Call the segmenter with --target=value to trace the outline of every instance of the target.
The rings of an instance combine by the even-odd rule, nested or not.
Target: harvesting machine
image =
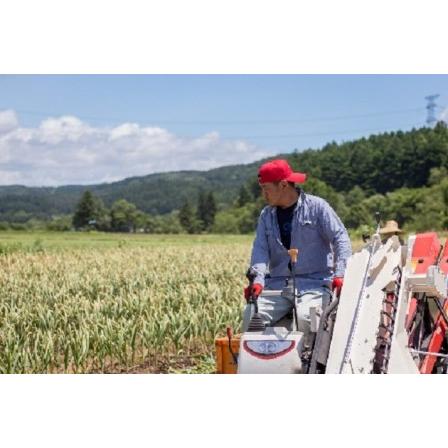
[[[311,309],[311,337],[297,330],[295,312],[289,320],[276,323],[274,327],[266,327],[258,314],[256,299],[251,301],[254,311],[248,331],[234,338],[229,328],[226,338],[217,339],[217,371],[226,373],[448,373],[448,311],[447,288],[448,260],[448,241],[442,246],[436,233],[430,232],[410,236],[406,245],[401,245],[397,236],[393,236],[383,243],[377,231],[360,252],[354,253],[348,261],[342,289],[338,297],[334,292],[330,302],[324,309],[317,307]],[[289,295],[297,305],[299,298],[294,278],[281,290],[265,290],[262,294],[272,296]]]

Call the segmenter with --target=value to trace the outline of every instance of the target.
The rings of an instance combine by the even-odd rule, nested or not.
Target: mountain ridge
[[[213,191],[218,207],[223,209],[234,204],[242,185],[256,184],[257,167],[266,160],[276,158],[287,158],[294,169],[308,173],[310,188],[314,181],[321,182],[321,188],[340,194],[342,201],[351,200],[350,191],[357,189],[356,194],[361,198],[378,194],[385,195],[401,188],[421,188],[429,185],[432,168],[448,169],[448,129],[446,123],[440,122],[433,128],[425,127],[408,131],[385,132],[342,143],[331,142],[320,149],[314,149],[277,155],[250,163],[229,165],[204,171],[194,170],[175,171],[149,174],[145,176],[134,176],[114,182],[88,185],[69,185],[53,187],[0,186],[0,221],[25,222],[30,218],[47,219],[60,215],[72,213],[83,192],[88,190],[103,200],[108,208],[118,199],[125,199],[144,212],[155,215],[166,214],[180,209],[187,199],[195,203],[201,191]]]

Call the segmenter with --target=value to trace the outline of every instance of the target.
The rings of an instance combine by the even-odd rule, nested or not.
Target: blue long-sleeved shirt
[[[343,277],[347,260],[352,254],[350,239],[342,222],[330,205],[322,198],[307,194],[301,191],[298,199],[297,206],[293,215],[290,248],[298,248],[298,258],[295,268],[295,275],[299,281],[300,289],[307,289],[324,284],[328,285],[333,276]],[[255,283],[265,284],[265,276],[268,271],[272,280],[285,278],[291,275],[288,265],[290,260],[287,249],[283,245],[281,241],[276,212],[276,207],[266,206],[262,211],[259,218],[251,259],[251,267],[257,273]]]

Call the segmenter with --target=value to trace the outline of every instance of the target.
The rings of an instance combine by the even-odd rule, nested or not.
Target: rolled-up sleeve
[[[352,255],[352,249],[350,239],[347,230],[338,216],[331,206],[326,201],[322,201],[321,206],[319,224],[324,237],[331,243],[333,249],[335,261],[334,268],[334,275],[337,277],[343,277],[345,271],[348,258]]]
[[[258,283],[264,286],[265,277],[269,263],[269,249],[266,230],[265,217],[266,209],[264,209],[259,216],[255,239],[253,245],[250,265],[252,269],[256,274],[256,277],[253,283]]]

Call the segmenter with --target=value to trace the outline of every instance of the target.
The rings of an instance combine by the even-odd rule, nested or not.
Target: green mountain
[[[438,123],[435,128],[425,128],[379,134],[339,144],[332,142],[317,150],[310,150],[275,156],[288,158],[294,168],[308,173],[310,180],[305,189],[318,192],[327,191],[327,197],[333,196],[340,203],[338,207],[356,205],[364,199],[379,194],[383,195],[404,188],[414,189],[428,186],[432,168],[448,168],[448,129],[444,123]],[[83,192],[89,190],[104,201],[108,208],[117,199],[124,199],[136,205],[138,209],[151,214],[165,214],[181,208],[187,198],[192,202],[196,202],[200,191],[213,191],[220,209],[234,204],[242,185],[256,186],[257,167],[264,161],[258,161],[251,164],[228,166],[205,171],[188,171],[161,173],[129,178],[118,182],[86,186],[74,185],[70,186],[33,188],[21,186],[0,186],[0,221],[25,222],[31,218],[46,219],[56,215],[72,213]]]
[[[78,185],[55,187],[0,186],[0,221],[8,221],[23,222],[31,218],[45,219],[55,215],[72,213],[83,192],[89,190],[104,201],[105,205],[109,206],[118,199],[124,199],[135,204],[140,210],[153,214],[164,214],[180,208],[187,198],[195,202],[201,190],[215,192],[215,196],[219,204],[223,205],[228,204],[237,196],[239,188],[250,178],[256,175],[258,163],[246,165],[228,166],[206,171],[188,171],[160,173],[139,177],[128,178],[118,182],[85,186]]]

